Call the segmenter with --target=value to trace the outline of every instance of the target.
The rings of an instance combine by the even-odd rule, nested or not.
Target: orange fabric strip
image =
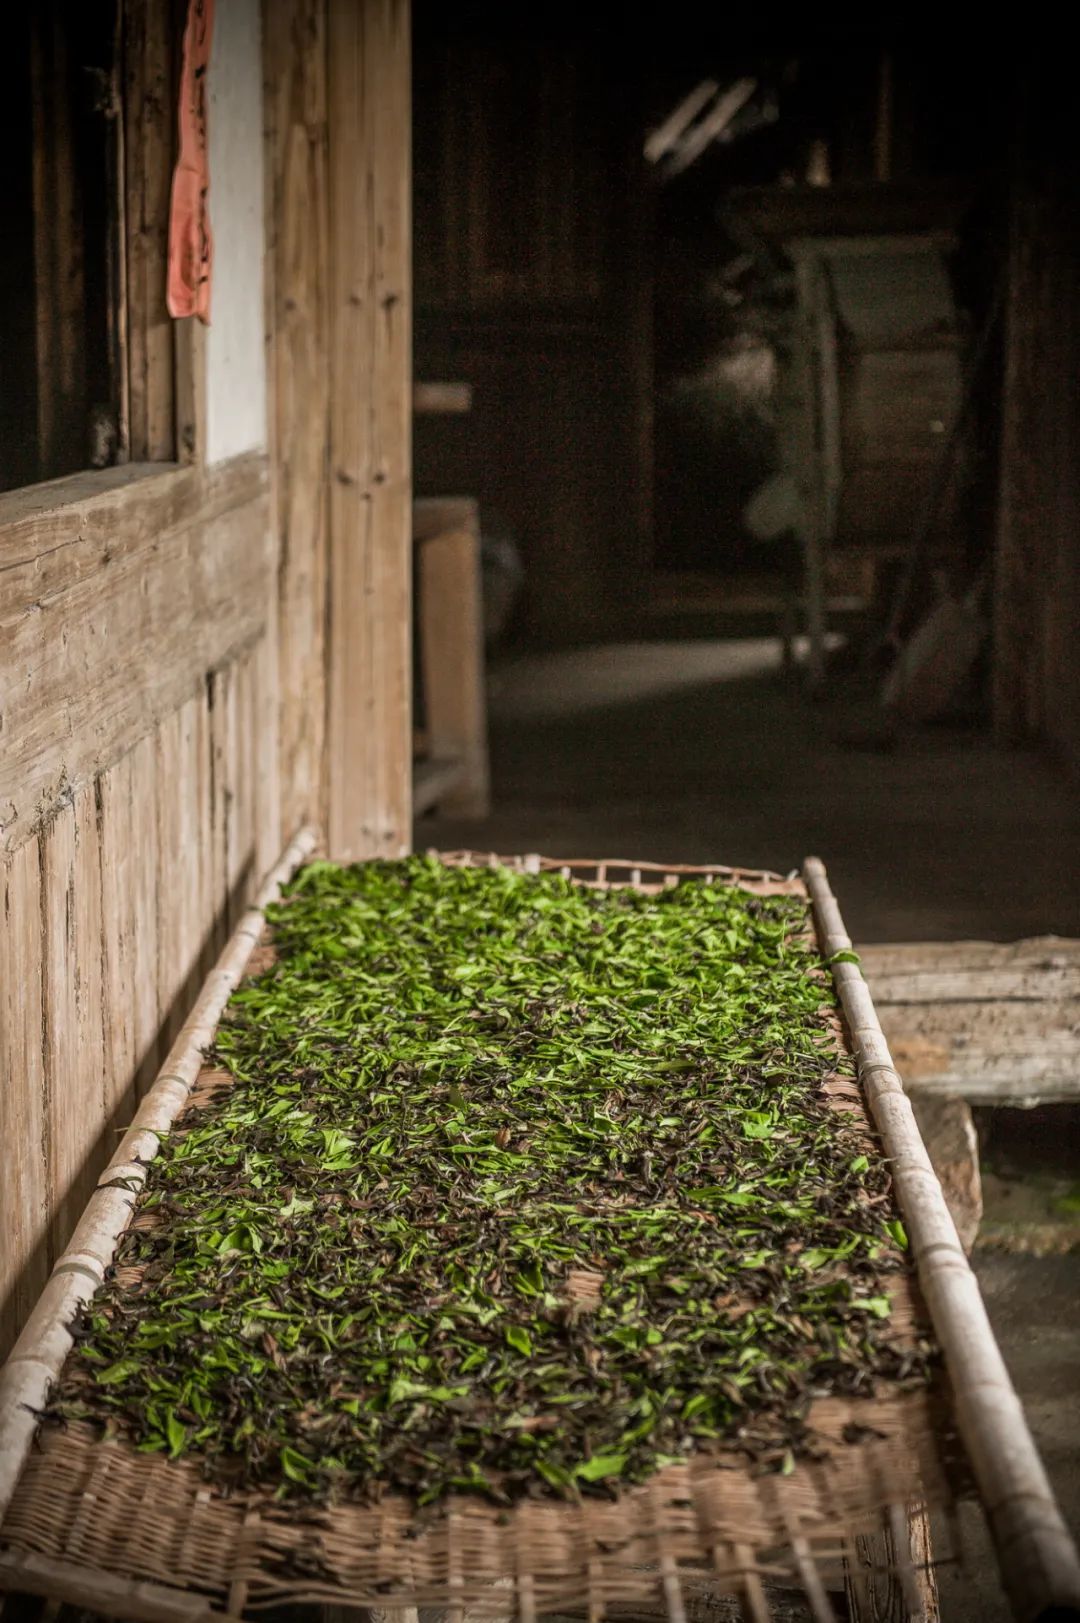
[[[213,248],[208,205],[209,179],[208,146],[208,68],[213,26],[214,0],[189,0],[183,44],[183,56],[179,92],[179,153],[172,184],[169,234],[167,304],[170,315],[175,318],[197,315],[205,324],[209,322]]]

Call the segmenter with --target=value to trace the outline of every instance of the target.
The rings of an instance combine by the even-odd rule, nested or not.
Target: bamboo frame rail
[[[975,1277],[960,1242],[856,959],[851,943],[821,860],[809,857],[802,870],[814,910],[820,938],[846,1016],[861,1083],[891,1166],[896,1194],[906,1225],[920,1284],[951,1379],[956,1420],[990,1524],[1003,1581],[1020,1623],[1059,1623],[1080,1618],[1080,1557],[1065,1525],[992,1330]]]
[[[67,1247],[59,1259],[0,1376],[0,1522],[4,1517],[31,1446],[48,1393],[73,1343],[69,1327],[103,1281],[163,1135],[182,1110],[203,1063],[203,1051],[212,1040],[228,999],[240,980],[261,933],[265,907],[279,896],[282,885],[313,851],[318,841],[317,832],[308,826],[293,838],[230,937],[162,1067],[99,1181]]]

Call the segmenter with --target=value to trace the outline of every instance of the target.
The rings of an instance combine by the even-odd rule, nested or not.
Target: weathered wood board
[[[59,1249],[63,1247],[135,1101],[155,1072],[228,925],[271,860],[264,849],[276,831],[266,831],[254,761],[259,652],[245,653],[106,768],[67,796],[40,831],[23,841],[0,865],[4,919],[0,937],[0,1142],[3,1147],[0,1205],[0,1357],[5,1354]]]
[[[980,942],[916,943],[862,947],[859,952],[893,1056],[908,1085],[921,1091],[958,1095],[973,1104],[1026,1105],[1080,1099],[1080,941],[1049,936],[1005,944]]]

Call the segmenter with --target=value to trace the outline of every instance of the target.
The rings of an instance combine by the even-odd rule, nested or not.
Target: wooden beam
[[[330,856],[345,860],[403,854],[411,844],[411,617],[410,60],[408,0],[328,0],[330,479],[328,759],[328,839]]]

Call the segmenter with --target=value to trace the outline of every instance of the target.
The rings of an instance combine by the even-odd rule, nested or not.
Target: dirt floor
[[[781,671],[777,643],[756,639],[615,645],[523,657],[497,665],[490,677],[493,811],[483,824],[430,816],[417,824],[416,844],[579,857],[600,856],[694,862],[712,860],[789,869],[811,852],[825,858],[852,937],[861,942],[967,938],[1007,940],[1034,934],[1080,935],[1080,800],[1048,764],[1031,753],[995,749],[978,728],[932,727],[883,749],[866,747],[879,734],[871,696],[838,679],[823,703],[811,704]],[[1076,1112],[1061,1108],[1045,1130],[1014,1111],[979,1118],[988,1209],[975,1260],[988,1308],[1068,1521],[1080,1532],[1080,1188]],[[1009,1615],[977,1513],[961,1517],[965,1570],[941,1571],[943,1623],[995,1623]]]

